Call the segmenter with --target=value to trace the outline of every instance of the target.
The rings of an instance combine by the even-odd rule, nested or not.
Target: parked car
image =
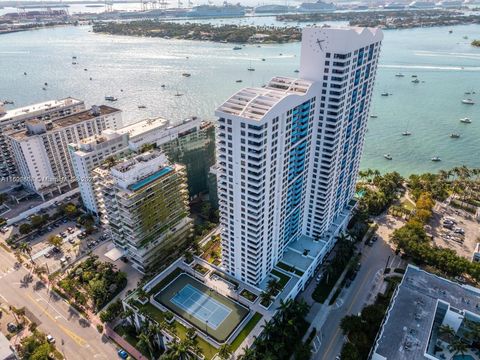
[[[70,238],[68,241],[69,243],[73,245],[74,243],[75,245],[75,238]]]
[[[47,341],[50,343],[55,343],[55,339],[52,335],[48,334],[47,337]]]
[[[12,333],[16,332],[18,329],[18,327],[14,324],[12,323],[8,323],[7,326],[7,330]]]
[[[347,279],[345,283],[345,287],[348,288],[349,288],[352,282],[352,280],[351,279]]]
[[[51,253],[49,252],[48,252],[44,254],[45,259],[46,258],[50,258],[51,257]]]
[[[355,268],[355,271],[358,272],[359,271],[361,267],[361,263],[359,262],[358,262]]]
[[[128,355],[128,354],[125,350],[121,349],[119,350],[118,351],[118,356],[123,359],[127,359]]]

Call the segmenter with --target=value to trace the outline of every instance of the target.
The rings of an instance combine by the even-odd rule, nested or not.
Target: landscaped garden
[[[240,296],[241,296],[247,300],[253,303],[254,302],[255,302],[258,297],[258,296],[246,289],[244,289],[240,292]]]
[[[301,276],[305,273],[297,269],[293,266],[288,265],[282,262],[279,262],[276,266],[286,271],[298,275],[296,276]]]
[[[312,298],[319,303],[323,303],[328,297],[335,284],[351,260],[354,252],[354,243],[346,239],[345,235],[341,234],[337,241],[335,257],[327,267],[324,275],[312,294]]]
[[[304,301],[298,302],[291,300],[280,303],[279,310],[271,320],[264,325],[262,333],[257,337],[253,346],[244,350],[242,360],[246,360],[269,359],[273,360],[302,359],[308,359],[311,355],[311,345],[302,343],[302,339],[309,325],[305,318],[309,311],[309,307]]]
[[[91,256],[84,261],[80,263],[73,268],[63,277],[59,279],[56,283],[59,293],[68,299],[73,301],[72,305],[83,312],[87,309],[97,312],[121,291],[125,288],[127,281],[126,274],[116,269],[115,265],[105,262],[100,261],[97,256]]]
[[[202,247],[202,251],[203,251],[202,257],[204,260],[217,266],[220,265],[221,261],[221,245],[220,236],[218,235],[212,235],[211,239]]]
[[[205,267],[200,264],[197,263],[193,268],[195,272],[196,272],[204,276],[209,272],[209,269]]]

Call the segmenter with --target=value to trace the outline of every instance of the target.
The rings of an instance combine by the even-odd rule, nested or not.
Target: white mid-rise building
[[[108,217],[108,225],[112,233],[112,238],[115,244],[139,271],[155,270],[155,266],[160,264],[191,238],[192,221],[189,217],[187,179],[184,165],[170,163],[167,158],[161,151],[154,150],[141,154],[135,154],[110,168],[100,167],[93,170],[93,176],[99,179],[95,183],[99,210]]]
[[[335,243],[334,236],[345,223],[345,214],[351,208],[349,204],[353,196],[361,157],[372,92],[383,34],[379,29],[314,27],[304,29],[302,38],[300,78],[274,77],[264,88],[246,88],[233,95],[215,111],[219,121],[217,136],[217,178],[222,230],[222,259],[225,270],[234,276],[253,285],[259,284],[288,251],[299,252],[299,257],[312,257],[303,270],[309,275]],[[290,244],[307,239],[318,242],[322,250],[295,247]]]
[[[98,207],[91,175],[92,170],[102,165],[108,157],[113,157],[119,158],[129,152],[141,150],[142,146],[149,144],[154,144],[158,147],[162,148],[162,146],[179,138],[183,133],[192,131],[196,132],[200,130],[203,123],[200,118],[195,117],[186,119],[180,123],[175,125],[171,125],[168,120],[160,117],[143,120],[116,130],[108,129],[103,131],[101,135],[96,135],[83,139],[76,143],[72,143],[68,146],[73,167],[74,173],[77,178],[82,198],[84,205],[89,212],[98,215]]]
[[[18,179],[23,185],[42,196],[53,194],[75,186],[77,182],[70,159],[68,148],[68,143],[77,142],[83,139],[100,133],[107,128],[112,129],[118,128],[122,123],[121,111],[113,107],[103,106],[93,106],[90,110],[80,112],[51,121],[39,120],[27,120],[25,129],[7,134],[20,175]]]
[[[4,181],[15,180],[15,178],[9,179],[18,174],[17,168],[6,136],[9,132],[17,131],[23,129],[27,120],[33,120],[50,121],[76,113],[80,112],[85,110],[85,105],[83,101],[69,97],[58,100],[52,100],[9,110],[6,109],[2,103],[0,103],[0,176]]]

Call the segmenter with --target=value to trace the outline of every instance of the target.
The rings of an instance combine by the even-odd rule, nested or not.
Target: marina
[[[69,95],[85,99],[90,104],[106,103],[105,96],[117,98],[115,105],[125,110],[125,122],[161,115],[174,121],[193,115],[214,119],[213,111],[228,93],[232,93],[243,87],[261,86],[276,74],[296,78],[295,70],[299,68],[299,43],[253,45],[248,44],[238,51],[232,51],[232,44],[93,34],[89,25],[46,29],[3,35],[0,45],[0,67],[4,68],[8,62],[10,71],[4,74],[0,83],[0,99],[7,99],[19,106]],[[474,120],[480,115],[478,105],[462,105],[462,100],[470,98],[475,102],[479,101],[480,87],[480,53],[461,37],[467,35],[471,38],[480,38],[480,25],[455,26],[455,32],[450,36],[444,28],[433,28],[385,31],[386,41],[381,55],[361,166],[379,169],[385,171],[396,170],[403,174],[431,171],[463,164],[472,167],[480,166],[476,152],[479,146],[480,124]],[[466,117],[473,119],[468,125],[469,131],[453,141],[445,141],[448,135],[459,131],[459,120]],[[279,25],[271,16],[251,19],[257,23]],[[442,155],[441,163],[430,161],[433,151]],[[395,161],[386,161],[382,154],[392,154]],[[415,87],[410,80],[426,81]],[[40,91],[29,91],[33,83]],[[381,97],[383,91],[395,96]],[[215,25],[228,21],[212,20]],[[72,67],[72,60],[81,64]],[[231,18],[230,23],[241,21]],[[187,72],[191,77],[180,76]],[[413,133],[401,136],[405,131]],[[42,91],[42,85],[49,90]]]

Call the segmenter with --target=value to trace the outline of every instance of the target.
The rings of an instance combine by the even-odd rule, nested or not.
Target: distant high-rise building
[[[174,249],[184,244],[191,237],[192,221],[189,217],[188,194],[185,169],[183,165],[169,163],[166,156],[158,150],[153,150],[126,159],[109,169],[105,167],[93,169],[93,175],[99,179],[95,181],[99,210],[107,215],[113,241],[124,253],[136,268],[144,273],[174,253]]]
[[[217,134],[217,179],[222,231],[222,259],[225,270],[236,277],[253,285],[259,284],[282,258],[288,244],[304,237],[317,239],[329,233],[335,225],[335,220],[347,207],[354,193],[377,65],[383,34],[379,29],[313,27],[304,29],[302,36],[300,78],[275,77],[263,88],[244,88],[232,96],[215,111],[219,122]],[[326,251],[318,251],[313,266],[321,261]],[[331,248],[335,240],[331,237],[327,244],[322,244],[323,250]]]
[[[99,134],[107,128],[114,129],[122,125],[121,111],[113,107],[103,106],[93,106],[90,110],[78,112],[53,120],[33,119],[25,121],[25,128],[7,135],[18,169],[21,183],[29,189],[42,196],[53,195],[75,187],[77,182],[68,150],[68,143],[78,142],[84,138]]]
[[[18,174],[18,172],[6,134],[17,131],[25,128],[25,121],[30,120],[50,121],[76,113],[80,112],[85,110],[85,106],[84,101],[68,97],[64,99],[56,100],[52,100],[19,108],[8,110],[0,102],[0,177],[7,181],[12,181],[15,179],[8,179]]]

